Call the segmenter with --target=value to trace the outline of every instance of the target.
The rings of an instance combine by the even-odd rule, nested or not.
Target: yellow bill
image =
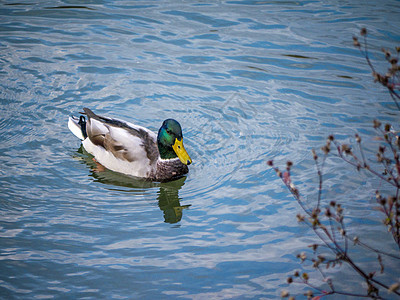
[[[185,149],[183,145],[183,139],[180,140],[176,139],[175,138],[175,142],[173,146],[172,147],[175,152],[182,163],[186,165],[190,165],[192,162],[191,158],[190,157]]]

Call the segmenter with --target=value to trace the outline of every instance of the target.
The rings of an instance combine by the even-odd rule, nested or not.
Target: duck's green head
[[[186,151],[183,145],[183,141],[182,130],[180,124],[176,120],[172,119],[166,119],[163,123],[158,133],[157,142],[160,155],[161,159],[172,159],[178,157],[183,164],[187,165],[191,164],[192,160]]]

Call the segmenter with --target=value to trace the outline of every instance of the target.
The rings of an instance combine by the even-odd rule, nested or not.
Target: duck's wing
[[[140,161],[147,158],[150,162],[151,165],[157,162],[159,155],[157,144],[157,138],[155,133],[143,127],[120,120],[104,117],[97,115],[87,108],[83,109],[88,118],[86,129],[88,137],[93,144],[97,146],[102,147],[107,151],[111,153],[117,158],[124,161],[131,162]]]

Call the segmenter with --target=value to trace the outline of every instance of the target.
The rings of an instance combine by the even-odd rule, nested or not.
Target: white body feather
[[[73,134],[80,139],[83,140],[85,139],[82,133],[82,131],[80,126],[78,123],[79,120],[74,117],[70,117],[69,116],[68,127]]]
[[[142,160],[138,161],[130,162],[117,158],[111,153],[107,151],[102,147],[94,145],[87,137],[82,143],[86,151],[93,155],[100,164],[109,169],[118,172],[138,177],[148,177],[151,172],[156,168],[156,164],[155,166],[150,165],[150,160],[145,156],[147,155],[142,156]]]
[[[97,127],[102,131],[110,133],[114,140],[119,141],[136,159],[131,162],[117,158],[113,154],[102,147],[93,144],[88,137],[82,143],[86,151],[93,155],[100,164],[111,170],[130,175],[138,177],[148,177],[151,172],[155,172],[156,168],[156,164],[151,165],[151,163],[146,152],[142,146],[142,141],[139,137],[131,135],[127,130],[118,127],[106,126],[101,122],[91,118],[92,125]],[[143,127],[124,121],[129,126],[136,129],[140,128],[148,132],[150,137],[156,142],[157,137],[155,133]]]

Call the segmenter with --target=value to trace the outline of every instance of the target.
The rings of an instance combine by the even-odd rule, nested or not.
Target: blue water
[[[265,161],[272,159],[282,167],[288,158],[295,163],[294,176],[305,196],[312,200],[315,195],[317,180],[310,150],[321,148],[328,134],[334,134],[344,142],[353,143],[355,131],[362,135],[367,147],[375,145],[372,120],[378,118],[384,122],[398,123],[398,113],[385,90],[373,82],[366,62],[351,42],[362,27],[368,27],[371,58],[381,72],[386,69],[380,48],[398,46],[400,41],[400,1],[85,1],[2,1],[0,8],[0,299],[86,298],[101,299],[277,299],[284,288],[301,295],[305,287],[286,285],[286,277],[296,270],[307,269],[307,265],[300,265],[296,255],[315,240],[308,228],[297,223],[296,214],[301,210]],[[79,113],[84,106],[98,113],[127,120],[157,131],[163,120],[172,117],[181,123],[187,149],[193,160],[188,176],[169,183],[154,183],[137,180],[109,171],[100,171],[67,128],[68,115]],[[350,231],[388,251],[395,249],[381,224],[381,214],[369,208],[374,204],[373,193],[380,183],[334,159],[327,162],[326,196],[343,202]],[[330,275],[351,281],[354,274],[344,268]],[[387,276],[398,276],[399,268],[387,266]],[[370,256],[363,264],[373,266],[375,258]]]

